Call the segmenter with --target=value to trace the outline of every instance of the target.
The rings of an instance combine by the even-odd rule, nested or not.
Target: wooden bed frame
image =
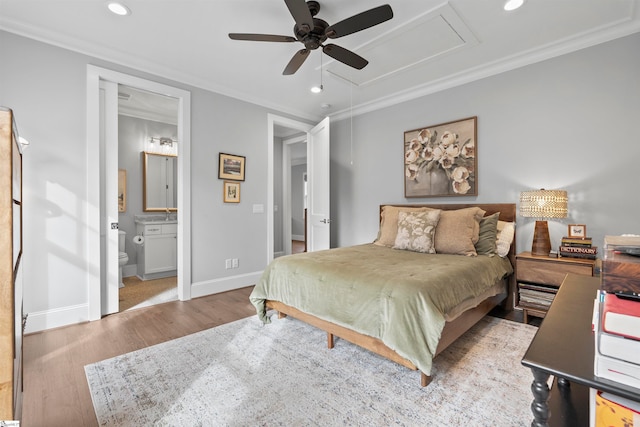
[[[277,301],[267,300],[266,306],[277,311],[279,317],[291,316],[327,332],[327,342],[328,348],[334,348],[334,337],[336,336],[382,356],[410,369],[418,370],[414,364],[391,349],[380,340],[354,331],[319,318]],[[495,307],[501,303],[507,310],[512,310],[516,288],[515,273],[507,278],[508,284],[507,295],[500,294],[483,301],[477,306],[464,312],[454,320],[446,322],[434,358],[487,314]],[[500,221],[516,222],[516,204],[446,204],[426,205],[412,204],[410,205],[392,205],[404,207],[428,207],[436,209],[451,210],[477,206],[486,211],[485,217],[500,211]],[[508,256],[515,270],[515,252],[516,242],[514,237]],[[431,377],[421,372],[421,386],[425,387],[430,383]]]

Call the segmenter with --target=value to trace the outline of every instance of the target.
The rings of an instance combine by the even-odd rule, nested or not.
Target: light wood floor
[[[292,252],[293,254],[305,252],[305,243],[304,241],[292,240]]]
[[[98,426],[84,372],[85,365],[183,336],[253,315],[256,311],[248,299],[252,286],[232,291],[199,298],[184,302],[178,301],[160,304],[150,307],[131,310],[108,316],[98,321],[69,326],[27,335],[24,340],[24,385],[22,427],[72,427],[76,426],[89,427]]]
[[[120,312],[134,308],[140,308],[139,305],[151,305],[150,301],[161,299],[161,296],[168,292],[173,300],[177,299],[177,276],[143,281],[135,276],[123,278],[124,287],[119,289],[119,310]],[[166,302],[171,299],[167,295],[162,302]]]

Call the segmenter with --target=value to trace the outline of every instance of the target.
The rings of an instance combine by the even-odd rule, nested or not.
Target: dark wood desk
[[[605,391],[640,402],[640,390],[612,381],[594,376],[594,334],[591,329],[594,298],[600,285],[600,278],[568,274],[558,292],[548,312],[522,360],[524,366],[531,368],[534,378],[531,388],[534,396],[531,407],[533,414],[532,426],[589,426],[589,388]],[[546,385],[550,375],[554,375],[555,379],[551,389]]]

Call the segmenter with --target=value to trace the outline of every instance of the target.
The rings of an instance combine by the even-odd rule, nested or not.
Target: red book
[[[617,297],[615,294],[605,293],[604,299],[602,328],[604,332],[619,335],[637,340],[640,340],[640,301],[636,301]]]

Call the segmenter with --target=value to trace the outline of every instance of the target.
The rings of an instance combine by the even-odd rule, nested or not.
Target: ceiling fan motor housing
[[[303,31],[298,25],[294,25],[294,33],[297,39],[304,44],[306,49],[310,50],[314,50],[321,46],[324,41],[326,41],[327,37],[325,31],[329,24],[325,21],[321,19],[317,18],[313,18],[313,22],[314,26],[312,30],[308,32]]]

